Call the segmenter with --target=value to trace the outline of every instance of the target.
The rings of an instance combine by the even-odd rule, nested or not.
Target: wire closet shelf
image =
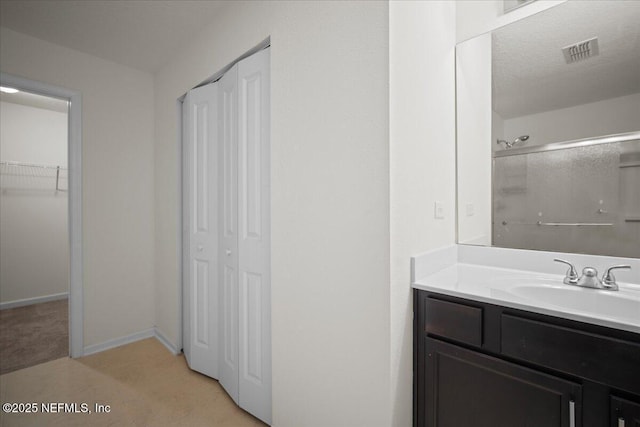
[[[59,165],[52,165],[40,164],[12,161],[0,161],[0,175],[2,175],[2,187],[5,188],[9,185],[8,182],[26,184],[31,187],[38,183],[38,187],[47,186],[50,179],[51,184],[55,184],[54,188],[56,192],[67,192],[66,184],[68,181],[68,169]]]

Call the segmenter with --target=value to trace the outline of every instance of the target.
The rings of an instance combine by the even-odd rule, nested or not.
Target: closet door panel
[[[218,268],[218,223],[216,207],[218,190],[217,175],[215,171],[217,165],[216,134],[217,120],[217,84],[212,84],[190,91],[183,105],[185,111],[183,124],[187,145],[185,164],[187,183],[186,204],[188,208],[185,218],[187,227],[188,249],[188,263],[184,264],[189,285],[185,297],[186,308],[189,315],[187,350],[188,360],[191,368],[211,377],[218,378],[218,288],[217,284]]]
[[[192,156],[192,144],[190,139],[191,129],[187,125],[190,121],[191,114],[189,108],[190,98],[188,93],[183,103],[182,118],[182,267],[182,327],[183,329],[182,334],[183,352],[188,365],[191,366],[191,345],[192,341],[191,330],[190,277],[191,277],[190,234],[191,225],[190,203],[191,179],[192,173],[190,163]]]
[[[239,264],[240,281],[239,344],[240,363],[239,368],[239,405],[268,424],[271,420],[271,330],[270,241],[270,210],[269,195],[270,191],[269,92],[269,50],[263,50],[241,61],[238,65],[239,115],[238,152],[239,160],[238,164]]]
[[[218,101],[218,132],[220,159],[218,166],[219,176],[219,192],[222,201],[219,206],[221,235],[220,244],[220,262],[222,267],[220,281],[222,285],[220,289],[220,299],[223,303],[220,308],[220,336],[222,337],[220,349],[220,383],[234,401],[238,404],[238,377],[239,373],[238,340],[238,277],[238,165],[237,66],[233,66],[219,81],[220,93]]]

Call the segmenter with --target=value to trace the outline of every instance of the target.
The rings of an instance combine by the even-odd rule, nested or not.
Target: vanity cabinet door
[[[578,427],[582,425],[581,414],[581,387],[577,384],[492,357],[430,338],[425,338],[426,361],[425,402],[419,402],[425,405],[425,420],[418,423],[422,427],[462,427],[469,426],[502,427]]]
[[[640,404],[616,397],[611,396],[611,427],[640,427]]]

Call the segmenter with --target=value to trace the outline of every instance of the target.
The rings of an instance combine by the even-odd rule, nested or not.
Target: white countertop
[[[640,285],[618,281],[620,291],[589,289],[563,284],[563,275],[541,273],[457,262],[452,265],[418,278],[412,284],[414,288],[533,312],[632,332],[640,334]]]

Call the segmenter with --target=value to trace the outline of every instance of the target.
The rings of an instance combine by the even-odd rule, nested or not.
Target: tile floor
[[[10,402],[41,402],[87,403],[92,411],[96,403],[110,406],[110,413],[65,413],[7,414],[0,411],[0,426],[202,426],[237,427],[266,425],[237,407],[216,381],[188,369],[183,356],[174,356],[153,337],[141,341],[78,359],[63,358],[0,376],[0,401],[4,404]]]

